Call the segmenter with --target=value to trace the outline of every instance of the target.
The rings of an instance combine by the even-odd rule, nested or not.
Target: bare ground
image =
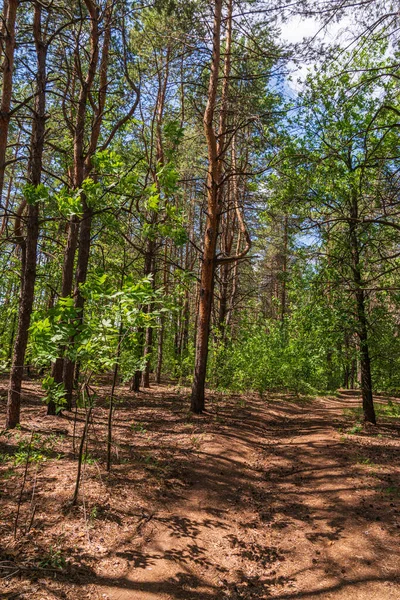
[[[99,387],[99,406],[94,410],[78,506],[70,507],[76,473],[76,452],[85,414],[78,410],[73,451],[74,415],[46,418],[37,383],[26,382],[22,429],[0,436],[3,460],[0,464],[0,540],[0,598],[39,600],[58,599],[161,600],[277,599],[282,600],[400,600],[400,428],[398,419],[383,419],[378,427],[361,431],[343,409],[360,404],[355,394],[305,400],[274,393],[267,397],[210,394],[208,413],[197,417],[188,414],[188,390],[163,386],[135,395],[122,388],[114,422],[113,468],[109,475],[104,471],[107,410],[101,404],[108,389]],[[15,533],[16,516],[26,463],[26,446],[34,430],[33,446]],[[2,411],[5,407],[5,386],[0,389]]]

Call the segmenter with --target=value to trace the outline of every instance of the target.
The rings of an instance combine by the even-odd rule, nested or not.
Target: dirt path
[[[87,462],[79,506],[71,510],[69,503],[77,466],[70,449],[74,422],[68,414],[64,419],[46,419],[33,383],[25,411],[31,427],[40,432],[38,444],[53,444],[48,459],[28,475],[20,516],[20,535],[13,539],[13,515],[15,511],[15,489],[19,489],[21,475],[4,465],[7,478],[0,501],[1,514],[6,516],[0,525],[5,551],[0,557],[14,563],[59,565],[64,556],[67,567],[52,575],[24,570],[0,583],[0,598],[43,600],[91,598],[105,600],[400,600],[400,430],[398,421],[387,420],[365,433],[354,427],[354,417],[344,416],[344,409],[360,404],[356,397],[326,398],[304,401],[277,395],[267,398],[213,395],[207,414],[196,418],[187,413],[187,392],[161,386],[133,398],[128,392],[116,414],[115,431],[116,452],[111,475],[106,475],[98,466],[104,463],[104,437],[107,413],[99,404],[91,430]],[[6,439],[7,452],[16,451],[29,433],[28,427]],[[25,534],[22,525],[28,518],[33,488],[38,507],[31,531]],[[78,429],[84,421],[81,414]]]
[[[399,500],[398,496],[399,470],[386,469],[385,463],[399,456],[399,445],[387,438],[341,436],[332,425],[335,419],[342,419],[343,409],[350,401],[346,400],[322,400],[301,406],[252,402],[241,417],[222,424],[217,432],[204,435],[190,474],[190,488],[176,501],[168,502],[151,517],[140,541],[120,549],[119,556],[126,560],[117,579],[101,588],[103,598],[114,600],[151,600],[235,598],[252,598],[362,600],[398,600],[400,596]]]

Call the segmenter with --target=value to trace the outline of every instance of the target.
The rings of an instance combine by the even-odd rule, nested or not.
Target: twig
[[[31,516],[31,518],[28,527],[26,531],[26,533],[29,533],[33,524],[35,515],[36,513],[37,505],[35,505],[32,511]]]
[[[60,573],[65,572],[65,569],[46,567],[42,567],[32,564],[18,564],[11,561],[3,561],[0,565],[0,569],[3,570],[11,569],[15,568],[17,570],[11,574],[12,575],[21,571],[27,571],[31,570],[46,571],[56,573]],[[10,573],[9,574],[2,578],[10,577]]]
[[[36,489],[37,477],[38,468],[38,464],[36,464],[36,468],[34,481],[31,499],[31,516],[28,527],[25,527],[25,535],[29,532],[32,526],[37,507],[34,503],[34,498]]]
[[[78,496],[82,465],[83,453],[85,442],[86,437],[90,421],[93,406],[92,405],[88,387],[86,384],[86,391],[88,396],[89,402],[89,407],[86,416],[86,418],[79,449],[78,462],[78,469],[75,488],[73,497],[71,503],[72,507],[76,504]]]
[[[33,431],[32,429],[30,441],[28,448],[27,456],[26,460],[23,480],[21,489],[19,497],[16,517],[14,527],[14,539],[16,539],[18,523],[23,494],[26,482],[29,463],[30,456],[31,452],[33,437]]]
[[[134,534],[140,533],[141,530],[143,526],[149,522],[153,517],[155,514],[154,512],[147,515],[143,515],[136,526]]]

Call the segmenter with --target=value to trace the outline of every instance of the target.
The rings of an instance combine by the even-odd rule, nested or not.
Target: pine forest
[[[400,600],[400,6],[393,0],[0,0],[0,599],[13,600]]]

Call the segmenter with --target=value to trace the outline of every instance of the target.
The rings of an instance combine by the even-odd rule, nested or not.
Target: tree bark
[[[372,388],[371,363],[369,353],[368,332],[368,328],[365,304],[365,293],[363,288],[358,235],[359,221],[357,192],[353,189],[351,201],[351,217],[349,225],[350,233],[350,244],[352,259],[352,270],[355,289],[356,310],[358,325],[357,333],[359,338],[360,346],[361,385],[364,421],[376,424],[376,417],[374,407]]]
[[[287,284],[286,279],[287,275],[288,255],[288,217],[287,215],[284,216],[283,231],[283,238],[282,261],[282,271],[281,269],[282,277],[281,299],[280,314],[280,318],[281,322],[284,322],[287,306]]]
[[[38,202],[28,205],[28,212],[26,222],[26,235],[22,245],[21,294],[20,299],[18,325],[9,385],[6,421],[6,428],[13,428],[19,423],[20,417],[21,391],[24,365],[31,315],[33,307],[37,260],[37,246],[39,231],[39,209]],[[36,1],[34,12],[34,36],[37,60],[36,95],[33,116],[30,156],[28,166],[28,182],[36,187],[40,184],[42,171],[42,162],[45,132],[46,84],[46,67],[47,45],[42,41],[41,20],[42,8],[40,3]]]
[[[146,327],[143,351],[143,355],[146,360],[145,367],[142,373],[142,387],[146,389],[150,388],[150,359],[153,347],[153,327]],[[155,250],[154,240],[148,239],[146,243],[146,248],[144,270],[144,276],[152,275],[153,277],[152,283],[154,288],[154,272]],[[152,306],[148,305],[143,308],[144,312],[150,312]]]
[[[160,385],[161,381],[161,377],[163,360],[164,338],[165,321],[165,317],[162,312],[159,320],[160,324],[158,335],[158,341],[157,364],[155,376],[155,382]],[[168,294],[168,266],[167,262],[168,256],[168,250],[169,246],[167,242],[165,244],[164,258],[163,279],[163,283],[164,293],[166,297]]]
[[[75,307],[78,312],[78,318],[77,327],[81,326],[83,322],[83,316],[84,298],[81,292],[81,285],[86,282],[89,261],[91,240],[91,227],[93,211],[86,203],[85,199],[82,195],[82,201],[84,205],[83,215],[79,231],[79,249],[74,293],[75,299]],[[74,379],[75,362],[66,357],[63,367],[63,380],[65,391],[65,396],[68,410],[72,408],[72,399]],[[74,339],[71,339],[71,343],[74,344]]]
[[[207,364],[210,327],[215,275],[216,251],[219,225],[222,194],[222,155],[224,151],[224,141],[227,100],[226,96],[230,65],[230,37],[232,22],[232,2],[229,3],[229,11],[227,23],[227,38],[223,86],[219,124],[219,135],[217,140],[213,122],[216,106],[220,65],[221,45],[222,0],[214,0],[213,49],[207,101],[203,119],[204,130],[208,151],[207,198],[207,211],[201,269],[196,344],[196,352],[194,374],[191,398],[191,411],[198,414],[203,412],[205,407],[205,400],[204,396]]]
[[[4,37],[4,49],[2,87],[0,110],[0,204],[2,204],[2,196],[4,184],[6,156],[10,118],[10,111],[12,94],[14,63],[15,37],[15,29],[18,0],[8,0],[4,3],[3,10],[3,14],[4,24],[2,33]]]

